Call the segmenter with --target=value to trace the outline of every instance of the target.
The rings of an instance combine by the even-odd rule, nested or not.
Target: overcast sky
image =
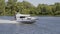
[[[53,4],[56,2],[60,2],[60,0],[24,0],[26,1],[27,1],[36,6],[39,4],[50,4],[48,5]],[[18,2],[22,2],[23,0],[18,0]],[[6,0],[6,1],[7,1],[8,0]]]

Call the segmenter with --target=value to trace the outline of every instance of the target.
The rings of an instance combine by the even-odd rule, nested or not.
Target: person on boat
[[[16,14],[20,11],[16,11],[18,12],[15,12],[14,17],[15,21],[16,19]]]
[[[16,11],[14,15],[14,20],[16,20]]]

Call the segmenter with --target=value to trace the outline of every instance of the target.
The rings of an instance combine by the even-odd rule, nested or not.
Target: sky
[[[35,6],[37,6],[39,4],[49,4],[47,5],[54,4],[55,2],[59,2],[60,4],[60,0],[24,0],[26,1],[27,1],[34,5]],[[23,0],[18,0],[18,2],[22,2]],[[5,0],[7,1],[9,0]]]

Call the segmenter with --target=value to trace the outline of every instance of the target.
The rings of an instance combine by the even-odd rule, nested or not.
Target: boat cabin
[[[30,15],[22,14],[17,13],[16,16],[17,21],[18,19],[22,20],[20,19],[28,19],[26,18],[30,17]]]

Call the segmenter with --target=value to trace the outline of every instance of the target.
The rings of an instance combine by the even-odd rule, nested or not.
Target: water
[[[11,24],[7,23],[3,24],[1,22],[0,27],[0,34],[60,34],[60,17],[38,17],[39,19],[36,23],[32,24],[21,24],[23,23],[15,24]],[[10,18],[6,17],[0,17],[0,19],[5,19],[9,20],[10,19],[14,17],[8,17]]]

